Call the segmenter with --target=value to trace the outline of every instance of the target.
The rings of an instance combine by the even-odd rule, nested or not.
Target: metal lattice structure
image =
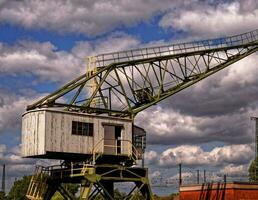
[[[128,118],[132,118],[132,123],[136,114],[153,105],[215,73],[258,51],[258,30],[235,36],[201,41],[138,49],[99,55],[88,58],[87,72],[67,84],[55,92],[27,107],[27,111],[39,108],[61,108],[71,112],[77,112],[107,115]],[[62,187],[62,183],[81,183],[81,199],[94,199],[97,195],[101,195],[105,199],[114,200],[113,188],[114,182],[133,182],[135,186],[125,199],[136,199],[134,191],[139,191],[144,199],[153,199],[148,179],[146,168],[136,168],[118,163],[110,164],[105,163],[97,164],[94,152],[92,161],[86,161],[82,159],[83,163],[71,164],[66,163],[65,168],[61,166],[56,169],[49,169],[47,176],[43,172],[37,173],[33,176],[27,195],[28,198],[36,200],[43,199],[50,199],[55,191],[59,191],[66,199],[73,199],[69,193]],[[115,161],[117,158],[113,155]]]
[[[138,113],[147,108],[215,73],[257,51],[258,49],[258,30],[235,36],[194,42],[138,49],[99,55],[89,58],[87,66],[89,70],[86,73],[67,84],[63,87],[32,105],[28,106],[27,110],[44,107],[62,107],[71,111],[102,114],[103,113],[111,115],[123,117],[133,117]]]

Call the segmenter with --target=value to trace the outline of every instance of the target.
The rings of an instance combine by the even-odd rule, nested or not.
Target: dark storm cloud
[[[253,109],[257,106],[258,92],[258,81],[256,82],[241,84],[236,80],[235,84],[229,87],[226,85],[217,85],[221,79],[221,77],[225,76],[225,73],[219,73],[215,77],[211,77],[201,83],[201,89],[196,89],[198,86],[193,86],[182,92],[163,102],[162,105],[164,108],[169,107],[179,111],[184,114],[196,116],[208,116],[213,117],[221,115],[225,115],[237,113],[243,113],[252,108]],[[249,72],[252,73],[252,71]]]
[[[251,126],[250,118],[250,114],[248,113],[224,115],[216,117],[197,117],[193,116],[183,115],[173,110],[167,109],[162,108],[157,111],[154,109],[149,110],[138,116],[136,122],[145,128],[147,132],[147,138],[149,144],[163,144],[170,145],[193,144],[197,144],[213,142],[220,142],[232,144],[242,144],[252,142],[254,138]]]

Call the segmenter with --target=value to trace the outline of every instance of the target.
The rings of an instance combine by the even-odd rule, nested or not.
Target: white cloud
[[[153,164],[157,162],[158,156],[157,152],[156,152],[152,150],[151,150],[149,151],[148,151],[144,153],[144,157],[148,164]]]
[[[258,1],[256,0],[239,0],[240,8],[241,11],[244,12],[251,12],[257,9],[258,7]]]
[[[3,44],[0,53],[0,71],[2,74],[17,75],[24,75],[25,77],[33,74],[37,76],[39,80],[48,80],[52,82],[65,81],[70,79],[75,76],[77,72],[81,70],[81,61],[77,59],[74,55],[64,51],[56,51],[56,47],[54,47],[51,43],[47,42],[43,43],[27,41],[23,41],[18,44],[12,46],[4,45]]]
[[[195,0],[182,0],[172,0],[174,1],[166,0],[162,1],[162,3],[154,0],[140,0],[133,4],[130,0],[105,0],[89,1],[75,0],[77,1],[68,0],[64,1],[60,0],[51,1],[29,0],[25,0],[23,1],[7,1],[2,4],[0,11],[0,21],[10,23],[21,25],[27,28],[39,28],[57,31],[60,32],[70,32],[81,33],[89,35],[98,35],[112,30],[112,29],[121,25],[131,26],[140,21],[145,21],[149,19],[154,15],[164,11],[170,8],[173,8],[182,5],[187,5]]]
[[[216,147],[210,151],[205,151],[199,146],[187,145],[183,145],[173,148],[168,149],[162,153],[159,160],[159,164],[166,167],[171,166],[175,166],[181,163],[188,166],[194,166],[198,165],[199,166],[203,165],[216,166],[230,164],[239,164],[249,162],[253,157],[254,152],[251,145],[246,144],[242,145],[233,145],[220,147]]]
[[[227,90],[237,84],[241,88],[248,85],[253,85],[257,84],[257,80],[258,72],[257,68],[258,64],[257,53],[253,55],[249,56],[242,60],[241,60],[233,65],[235,66],[230,67],[226,75],[222,77],[221,76],[221,80],[219,84],[220,88],[224,90]]]
[[[197,136],[198,135],[198,131],[196,128],[195,120],[192,117],[184,115],[180,115],[178,112],[171,109],[162,109],[164,108],[157,106],[159,107],[154,107],[139,114],[137,121],[138,124],[142,124],[149,134],[154,134],[157,136],[168,136],[168,134],[173,137],[174,136],[178,136],[178,132],[180,129],[180,133],[184,133],[184,135],[192,134]]]
[[[159,171],[155,171],[151,173],[150,172],[149,176],[151,179],[156,178],[161,176],[161,172]]]
[[[238,176],[245,175],[247,174],[248,166],[246,165],[238,165],[230,164],[226,166],[220,170],[220,174],[221,173],[232,176]]]
[[[236,34],[247,31],[257,29],[258,17],[258,8],[253,6],[253,10],[249,7],[244,8],[246,1],[242,1],[241,4],[235,1],[232,3],[225,3],[217,5],[218,6],[204,4],[196,6],[190,9],[183,9],[178,12],[171,11],[164,16],[159,23],[161,27],[167,28],[171,27],[177,30],[182,30],[188,33],[193,37],[203,38],[203,36],[208,37],[219,36],[227,34]],[[247,12],[240,12],[244,9],[249,11]],[[251,6],[253,1],[249,1]]]
[[[37,76],[37,81],[60,82],[64,83],[85,72],[86,68],[86,57],[92,55],[114,51],[119,51],[138,46],[140,42],[134,37],[121,33],[114,33],[103,39],[96,40],[94,43],[86,41],[82,41],[77,43],[70,52],[64,51],[58,51],[54,45],[49,42],[39,43],[41,42],[26,41],[22,41],[14,45],[7,45],[0,42],[0,70],[1,74],[6,74],[12,76],[28,76],[33,75]],[[37,84],[36,82],[31,84]]]
[[[4,144],[0,144],[0,153],[2,153],[6,151],[6,146]]]
[[[14,132],[19,129],[21,125],[21,121],[22,113],[25,112],[26,106],[35,101],[38,97],[39,99],[39,95],[29,96],[21,96],[13,94],[13,93],[2,90],[0,90],[1,91],[0,98],[0,134],[7,131]]]
[[[111,51],[118,51],[137,46],[139,42],[136,38],[122,33],[117,33],[111,35],[104,39],[97,40],[95,43],[87,42],[80,42],[69,52],[61,51],[57,51],[55,46],[48,42],[41,43],[30,41],[23,41],[13,45],[7,45],[0,42],[0,71],[2,75],[9,76],[14,76],[25,77],[31,75],[36,76],[37,80],[37,83],[32,82],[31,85],[38,84],[38,80],[42,84],[55,82],[62,83],[70,81],[74,77],[84,73],[86,69],[85,64],[85,60],[86,56]],[[28,91],[30,88],[22,92],[25,96],[12,93],[6,89],[0,88],[0,133],[9,130],[16,130],[20,127],[21,121],[20,121],[22,112],[24,112],[27,105],[31,103],[39,97],[39,95],[32,91]]]
[[[209,163],[209,159],[206,155],[204,156],[205,153],[201,147],[197,146],[186,145],[182,145],[182,146],[171,148],[165,151],[161,154],[159,164],[162,166],[175,166],[181,163],[184,165],[203,165]]]
[[[247,161],[248,161],[253,158],[254,154],[254,149],[253,151],[252,145],[248,144],[243,144],[241,145],[235,145],[219,147],[214,148],[209,154],[208,156],[211,157],[212,161],[212,163],[236,163],[244,163]]]
[[[0,144],[0,164],[13,165],[22,165],[20,164],[30,165],[35,163],[36,162],[32,160],[34,159],[25,159],[21,157],[20,147],[18,146],[14,147],[17,149],[14,151],[7,149],[6,145]]]
[[[72,52],[73,54],[82,59],[85,59],[86,55],[89,56],[113,52],[126,50],[134,48],[136,48],[140,45],[140,41],[135,37],[130,35],[128,35],[122,32],[115,32],[117,33],[113,33],[102,39],[96,40],[93,42],[83,41],[79,42],[73,47]]]

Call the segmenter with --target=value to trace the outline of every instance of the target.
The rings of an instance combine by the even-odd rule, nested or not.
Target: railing
[[[135,164],[137,159],[138,161],[139,155],[139,154],[137,150],[134,145],[133,145],[131,140],[120,140],[106,139],[102,138],[102,139],[98,141],[96,145],[94,147],[92,152],[93,156],[92,160],[94,165],[96,162],[96,160],[97,156],[101,154],[102,155],[109,154],[108,152],[105,152],[105,147],[111,149],[114,150],[109,153],[113,155],[128,155],[132,157]],[[109,144],[105,144],[104,142],[107,141],[115,142],[115,145]],[[125,147],[127,150],[128,151],[123,151],[124,149]],[[117,151],[120,147],[120,153]],[[118,142],[121,142],[119,145]]]
[[[123,62],[141,59],[151,58],[159,56],[164,56],[173,55],[198,51],[206,50],[208,49],[227,48],[244,45],[255,43],[253,44],[258,44],[258,29],[253,31],[233,36],[213,39],[207,40],[197,41],[185,43],[172,44],[168,45],[153,47],[149,47],[138,49],[134,49],[126,51],[117,52],[102,54],[95,56],[91,57],[91,60],[96,62],[95,65],[97,67],[103,67],[115,62]]]
[[[48,171],[45,167],[41,166],[36,166],[35,172],[33,176],[31,178],[30,183],[27,190],[26,197],[29,199],[34,199],[43,200],[43,197],[46,191],[47,185],[46,183],[48,178],[49,177],[47,173]]]
[[[92,169],[96,163],[97,157],[100,155],[117,155],[126,156],[130,157],[133,161],[135,164],[137,159],[139,159],[140,155],[139,153],[133,144],[131,140],[119,140],[105,139],[103,138],[97,142],[92,151],[93,156],[92,157],[88,162],[71,162],[69,167],[66,165],[55,165],[47,167],[40,166],[36,166],[36,170],[35,173],[32,178],[31,183],[34,182],[43,177],[61,178],[67,176],[79,176],[89,172],[89,169]],[[104,145],[104,141],[115,141],[116,143],[115,145],[105,144]],[[105,147],[113,149],[113,150],[110,154],[105,152]],[[117,151],[118,148],[120,148],[120,152]],[[118,144],[118,141],[122,142],[120,143],[122,144]]]

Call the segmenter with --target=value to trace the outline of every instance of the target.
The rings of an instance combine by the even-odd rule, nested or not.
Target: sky
[[[27,159],[22,158],[20,150],[21,136],[21,118],[26,106],[56,89],[80,74],[85,73],[85,60],[87,56],[110,52],[130,49],[148,45],[159,45],[225,36],[247,32],[258,28],[258,1],[254,0],[143,0],[132,1],[128,0],[53,0],[0,0],[0,164],[6,163],[7,167],[7,191],[15,179],[32,172],[36,163],[46,164],[50,161]],[[177,189],[178,164],[182,162],[184,178],[193,178],[195,171],[206,169],[214,179],[219,180],[219,174],[236,175],[245,175],[251,160],[254,158],[254,134],[249,116],[258,116],[258,87],[257,52],[218,73],[140,113],[136,119],[136,123],[140,124],[147,132],[148,145],[145,157],[146,164],[149,168],[149,175],[154,185],[166,182],[172,183],[170,188],[164,192],[162,188],[153,188],[156,193],[165,194]]]

